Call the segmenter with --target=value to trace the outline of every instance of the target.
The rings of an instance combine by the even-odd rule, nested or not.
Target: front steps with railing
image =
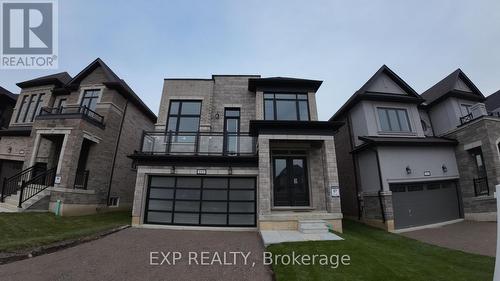
[[[50,189],[45,189],[22,203],[22,208],[18,208],[19,202],[20,191],[5,198],[4,202],[0,202],[0,209],[5,209],[11,212],[20,212],[36,210],[48,210],[48,202],[42,206],[32,207],[46,197],[50,195]]]
[[[0,211],[4,210],[14,212],[19,212],[23,211],[43,208],[48,209],[48,202],[34,205],[40,201],[51,194],[48,188],[54,185],[56,169],[54,168],[47,170],[38,170],[34,167],[30,167],[14,176],[4,180],[0,197]]]

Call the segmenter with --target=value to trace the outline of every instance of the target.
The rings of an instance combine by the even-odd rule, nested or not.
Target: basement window
[[[119,205],[119,197],[115,196],[116,197],[110,197],[109,199],[108,206],[111,207],[118,207]]]

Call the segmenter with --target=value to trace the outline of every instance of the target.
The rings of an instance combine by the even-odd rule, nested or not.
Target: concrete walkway
[[[401,235],[428,243],[448,248],[459,250],[466,252],[495,257],[496,251],[496,232],[497,226],[496,222],[483,222],[463,221],[458,223],[432,228],[425,229],[402,233]]]
[[[97,240],[86,243],[54,253],[41,256],[0,266],[1,280],[121,280],[262,280],[272,280],[272,273],[269,267],[262,265],[262,254],[264,248],[258,232],[187,231],[181,230],[167,230],[130,228]],[[168,265],[167,261],[173,263],[172,258],[174,254],[167,253],[180,251],[181,259],[174,264]],[[168,257],[165,262],[161,253],[153,253],[153,264],[160,264],[163,260],[163,265],[151,265],[151,252],[161,252]],[[246,266],[243,258],[241,254],[234,254],[230,252],[242,252],[248,255]],[[189,265],[189,251],[196,253],[197,257],[193,257]],[[211,263],[215,257],[215,263],[211,265],[201,265],[205,262]],[[217,251],[219,259],[214,256]],[[208,258],[202,259],[203,254]],[[220,265],[223,261],[227,265]],[[198,266],[193,262],[198,261]]]

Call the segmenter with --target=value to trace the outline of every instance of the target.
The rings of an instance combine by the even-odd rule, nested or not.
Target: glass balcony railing
[[[198,155],[247,156],[256,154],[256,139],[247,133],[234,133],[212,132],[144,132],[142,144],[140,153],[156,155]]]

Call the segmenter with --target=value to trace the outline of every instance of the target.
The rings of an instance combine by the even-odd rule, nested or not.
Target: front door
[[[274,183],[273,187],[274,191],[274,206],[309,206],[309,195],[306,159],[302,157],[276,157],[273,159]]]

